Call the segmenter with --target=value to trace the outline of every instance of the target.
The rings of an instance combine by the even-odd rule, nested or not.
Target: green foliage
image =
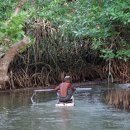
[[[123,59],[125,62],[129,57],[130,59],[130,50],[124,50],[126,49],[117,51],[116,57],[120,58],[118,59]]]
[[[39,12],[39,16],[51,21],[63,31],[63,33],[75,38],[85,39],[88,38],[92,40],[92,49],[97,50],[101,52],[101,56],[105,58],[105,59],[114,58],[118,58],[123,57],[124,54],[119,52],[114,48],[110,48],[110,45],[113,44],[118,48],[117,43],[118,42],[121,44],[120,47],[123,48],[124,44],[119,42],[121,41],[119,39],[116,43],[111,43],[117,38],[121,39],[123,38],[122,34],[125,35],[124,30],[127,35],[130,35],[130,34],[127,28],[130,26],[130,1],[128,0],[113,0],[109,1],[105,0],[103,1],[101,0],[97,1],[93,0],[93,2],[89,1],[80,0],[72,2],[68,2],[65,0],[56,0],[54,1],[52,0],[46,3],[44,1],[44,7],[43,5],[42,11]],[[127,45],[126,45],[129,50],[128,41],[125,41]],[[107,49],[105,49],[106,47],[107,45]]]
[[[130,23],[130,0],[91,0],[93,1],[87,0],[88,1],[82,0],[75,0],[70,1],[66,0],[36,0],[34,6],[31,0],[24,6],[24,10],[17,16],[13,16],[12,13],[17,4],[20,0],[7,0],[5,1],[1,1],[0,6],[0,20],[1,18],[0,27],[0,44],[11,46],[9,45],[25,36],[24,35],[23,27],[25,26],[25,20],[29,24],[33,23],[35,19],[36,20],[40,18],[52,22],[54,26],[60,29],[65,36],[72,40],[81,39],[88,39],[91,41],[90,44],[92,50],[99,52],[101,57],[108,59],[117,58],[126,60],[129,56],[129,52],[126,50],[130,50],[129,41],[130,31],[129,33]],[[125,48],[124,46],[125,43]]]
[[[101,50],[102,54],[102,57],[106,59],[113,59],[115,56],[114,52],[112,51],[114,50],[108,49],[103,49]]]
[[[16,42],[20,41],[24,36],[24,32],[25,33],[23,29],[25,26],[25,22],[27,22],[27,19],[30,17],[31,13],[30,14],[26,11],[21,10],[16,16],[14,13],[15,9],[17,4],[18,4],[19,0],[6,0],[8,1],[1,2],[0,7],[1,5],[1,8],[0,13],[4,15],[1,15],[0,20],[0,44],[4,49],[4,51],[7,51],[10,47],[10,46]]]
[[[0,44],[1,44],[7,47],[10,47],[11,44],[15,43],[15,42],[20,40],[24,35],[23,27],[25,26],[25,21],[28,16],[29,16],[26,12],[22,11],[20,11],[22,12],[15,16],[13,13],[12,15],[9,19],[5,21],[1,21],[0,24]]]
[[[0,20],[3,20],[1,21],[8,19],[8,16],[9,18],[13,10],[16,6],[16,5],[19,0],[0,0]]]

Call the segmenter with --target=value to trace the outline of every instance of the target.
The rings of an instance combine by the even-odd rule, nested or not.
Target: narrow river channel
[[[11,92],[13,93],[7,92],[1,92],[0,95],[0,130],[130,130],[130,113],[122,110],[118,110],[104,103],[104,93],[106,90],[104,86],[102,85],[103,86],[97,85],[99,86],[91,86],[92,90],[87,91],[83,92],[79,92],[75,93],[74,97],[75,99],[75,106],[73,107],[65,107],[59,108],[55,107],[56,99],[56,94],[51,92],[42,92],[38,93],[36,99],[37,97],[37,104],[33,105],[30,100],[30,98],[32,94],[32,90],[24,92],[26,91]]]

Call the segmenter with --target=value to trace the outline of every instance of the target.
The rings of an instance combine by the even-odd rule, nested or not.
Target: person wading
[[[66,102],[70,101],[72,96],[74,93],[74,92],[76,89],[72,86],[71,81],[71,77],[69,76],[65,76],[64,81],[55,88],[56,91],[58,91],[59,99],[60,102]]]

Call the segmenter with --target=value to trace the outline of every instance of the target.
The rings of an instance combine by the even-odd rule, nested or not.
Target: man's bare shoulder
[[[73,85],[70,83],[66,83],[67,86],[71,87]]]

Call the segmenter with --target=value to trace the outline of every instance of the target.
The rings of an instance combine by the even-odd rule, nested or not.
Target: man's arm
[[[76,89],[73,85],[72,87],[72,84],[70,84],[69,88],[73,90],[71,91],[76,91]]]
[[[76,88],[72,86],[73,87],[71,87],[73,91],[76,91]]]
[[[59,84],[58,86],[53,89],[56,91],[60,89],[60,88]]]

